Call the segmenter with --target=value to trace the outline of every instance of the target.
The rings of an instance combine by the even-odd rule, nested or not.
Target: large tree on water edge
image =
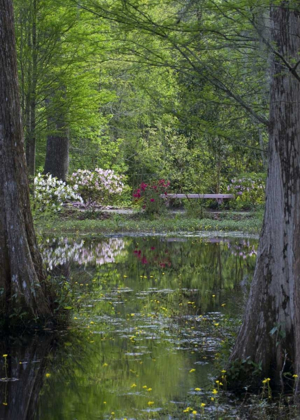
[[[272,6],[270,14],[270,39],[269,46],[272,51],[269,134],[269,167],[268,172],[266,206],[259,246],[256,267],[242,326],[231,356],[231,362],[249,359],[260,367],[260,376],[271,378],[271,385],[283,388],[285,381],[285,372],[300,376],[300,72],[300,10],[296,8],[296,2],[285,1]],[[290,377],[292,387],[294,378]],[[246,382],[245,377],[242,382]]]
[[[9,320],[10,315],[17,314],[20,310],[24,312],[31,318],[47,318],[52,315],[50,294],[45,279],[41,257],[38,251],[30,208],[28,183],[24,149],[24,145],[18,87],[13,11],[12,0],[0,0],[0,276],[1,304],[0,309],[1,319]]]

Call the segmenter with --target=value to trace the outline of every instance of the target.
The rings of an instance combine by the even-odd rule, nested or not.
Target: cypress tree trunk
[[[49,134],[47,138],[47,143],[45,164],[44,171],[45,174],[49,173],[53,176],[64,181],[66,181],[69,165],[69,142],[68,129],[64,125],[63,121],[58,121],[54,124],[58,134]]]
[[[288,71],[283,65],[283,61],[274,54],[272,66],[272,79],[270,105],[269,152],[266,206],[255,271],[243,323],[231,356],[231,361],[249,359],[261,365],[260,378],[271,377],[271,386],[283,386],[285,372],[300,375],[300,83],[296,71]],[[294,64],[299,61],[300,41],[300,12],[289,6],[287,1],[271,9],[271,40],[276,51],[290,63]]]
[[[65,93],[65,87],[61,86],[59,90],[60,99],[56,104],[53,95],[47,101],[49,115],[48,120],[48,127],[49,133],[47,137],[46,157],[45,159],[44,174],[50,173],[53,176],[66,182],[69,166],[69,131],[66,123],[64,114],[65,110],[65,105],[63,104]]]
[[[30,68],[32,73],[28,79],[29,84],[28,91],[29,89],[28,96],[28,112],[29,116],[27,129],[26,148],[26,160],[28,172],[32,181],[35,175],[36,147],[36,108],[37,70],[37,58],[38,60],[37,51],[37,0],[33,0],[31,7],[31,30],[29,31],[30,45],[32,51],[30,59],[31,59],[31,64]]]
[[[49,298],[47,293],[41,257],[37,247],[32,218],[30,210],[29,191],[25,158],[18,87],[14,28],[12,0],[0,0],[0,150],[0,284],[0,288],[4,289],[2,310],[4,310],[6,317],[21,310],[26,312],[30,316],[50,317],[51,313]]]

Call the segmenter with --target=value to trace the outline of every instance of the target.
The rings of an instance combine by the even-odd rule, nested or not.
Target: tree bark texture
[[[36,147],[36,105],[37,97],[36,99],[37,79],[37,62],[38,58],[37,53],[37,0],[32,0],[31,23],[31,30],[29,30],[28,37],[29,38],[28,42],[30,47],[32,51],[30,58],[31,64],[30,62],[29,70],[31,73],[28,78],[29,85],[28,90],[28,102],[27,106],[28,108],[26,138],[26,160],[27,164],[28,172],[32,181],[35,175]]]
[[[9,315],[16,313],[20,309],[33,316],[51,316],[49,299],[47,294],[41,257],[37,247],[30,208],[28,179],[25,158],[18,87],[14,28],[12,0],[0,0],[0,204],[0,288],[4,290],[2,308],[9,320]]]
[[[298,63],[300,48],[300,12],[292,8],[288,9],[288,1],[271,8],[270,21],[271,25],[271,42],[278,54],[274,54],[271,72],[272,79],[270,103],[269,148],[269,166],[268,170],[266,206],[259,246],[256,267],[243,322],[230,361],[249,359],[259,365],[262,378],[271,377],[271,385],[283,386],[285,372],[300,375],[300,83],[295,75],[288,71],[283,62],[282,57],[289,63]]]

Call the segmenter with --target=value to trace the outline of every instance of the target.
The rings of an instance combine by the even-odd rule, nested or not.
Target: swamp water
[[[142,419],[227,418],[251,418],[239,416],[234,398],[226,394],[215,380],[224,363],[219,352],[224,346],[244,308],[248,284],[254,270],[257,241],[253,239],[141,237],[114,237],[92,242],[66,239],[48,240],[42,245],[42,252],[50,273],[63,283],[68,300],[60,302],[70,312],[72,321],[67,331],[45,332],[45,336],[32,339],[26,337],[8,338],[1,343],[0,419],[7,420],[37,419],[44,420]]]

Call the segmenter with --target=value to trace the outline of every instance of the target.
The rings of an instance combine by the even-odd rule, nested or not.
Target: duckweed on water
[[[277,404],[275,412],[270,405],[264,405],[269,395],[269,380],[262,384],[265,396],[251,397],[242,403],[226,392],[226,369],[220,373],[221,348],[230,338],[243,308],[248,281],[254,269],[256,240],[224,239],[130,237],[126,238],[107,238],[101,241],[88,242],[65,239],[45,240],[42,251],[52,277],[66,277],[73,297],[72,310],[73,323],[68,330],[49,333],[32,341],[20,338],[2,343],[3,362],[1,368],[8,378],[0,383],[2,403],[0,418],[7,420],[20,418],[25,406],[32,411],[32,418],[45,420],[142,419],[185,419],[189,418],[218,419],[242,418],[247,419],[277,418],[283,412]],[[292,418],[293,409],[290,404],[288,418]],[[18,404],[13,403],[18,394]],[[31,398],[28,406],[28,394]]]

